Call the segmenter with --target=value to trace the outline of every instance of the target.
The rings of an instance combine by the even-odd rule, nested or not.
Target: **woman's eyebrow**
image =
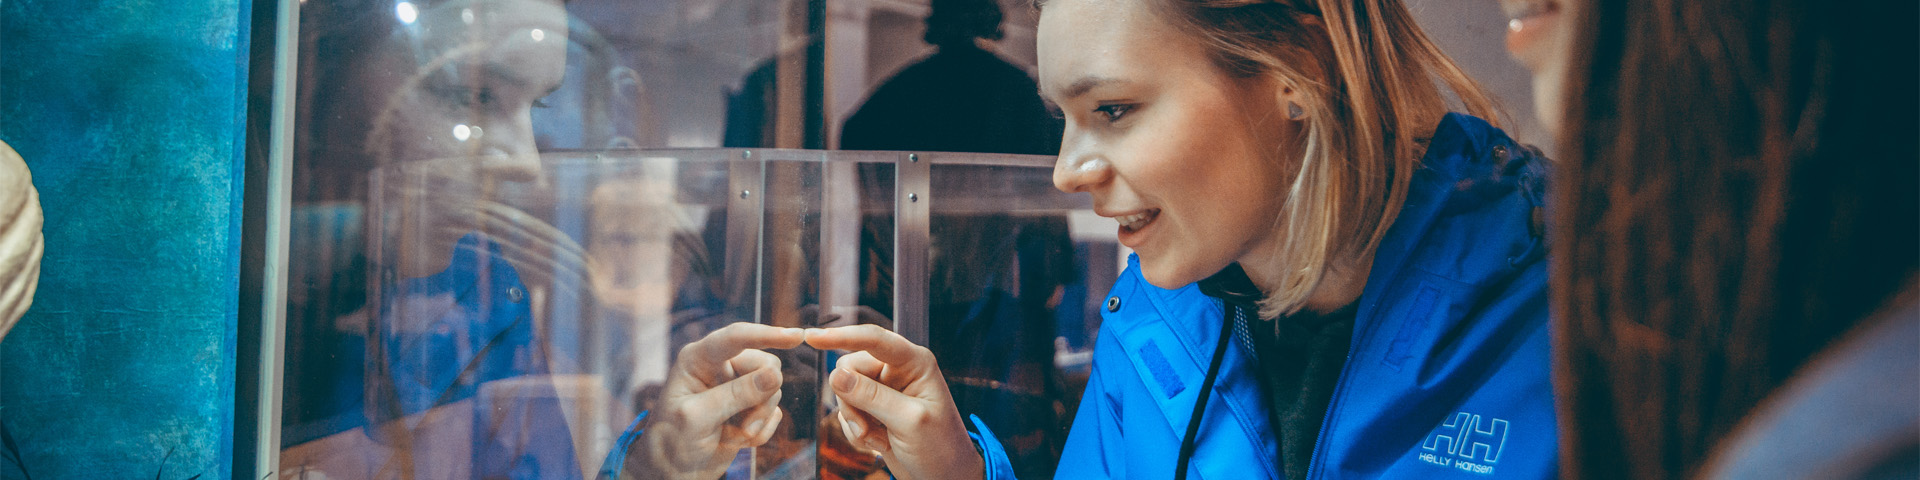
[[[1041,92],[1042,99],[1048,99],[1054,102],[1065,102],[1081,96],[1098,87],[1119,83],[1124,83],[1124,81],[1116,78],[1096,76],[1087,76],[1070,83],[1067,87],[1061,90],[1061,94],[1057,97],[1048,95],[1044,87]]]

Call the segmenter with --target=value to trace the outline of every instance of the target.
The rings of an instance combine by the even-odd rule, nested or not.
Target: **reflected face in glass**
[[[483,208],[480,200],[494,197],[493,189],[503,182],[531,182],[540,179],[540,166],[530,111],[541,106],[540,99],[557,89],[563,79],[568,36],[566,11],[557,0],[455,0],[420,8],[401,1],[394,13],[398,20],[392,32],[369,48],[351,79],[357,86],[351,91],[366,95],[371,116],[359,120],[369,128],[364,147],[381,165],[433,162],[403,205],[409,231],[402,233],[401,247],[413,254],[401,265],[409,276],[430,275],[446,265],[445,253],[465,233],[486,230],[489,222],[518,221],[512,213],[496,208]]]
[[[476,167],[497,174],[526,175],[537,171],[537,154],[531,123],[531,109],[540,106],[539,100],[560,86],[565,67],[567,36],[566,11],[556,0],[461,0],[438,4],[409,16],[400,8],[401,25],[368,55],[374,67],[360,72],[365,92],[390,92],[373,119],[368,148],[385,163],[460,157],[475,159]]]
[[[1285,187],[1298,165],[1281,152],[1298,150],[1280,139],[1300,137],[1280,111],[1276,85],[1265,77],[1235,78],[1222,71],[1198,42],[1176,31],[1140,0],[1055,0],[1042,11],[1038,31],[1038,66],[1042,93],[1062,111],[1067,123],[1053,180],[1062,191],[1091,193],[1098,214],[1118,220],[1118,241],[1137,251],[1146,281],[1171,289],[1205,278],[1235,261],[1262,260],[1276,247]]]
[[[1513,57],[1531,71],[1536,114],[1550,129],[1557,129],[1563,114],[1564,90],[1572,44],[1573,28],[1568,24],[1579,2],[1575,0],[1501,0],[1502,10],[1509,19],[1506,46]]]

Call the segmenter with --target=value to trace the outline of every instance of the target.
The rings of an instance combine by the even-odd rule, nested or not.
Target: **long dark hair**
[[[1676,478],[1693,475],[1720,439],[1813,354],[1895,296],[1913,278],[1920,253],[1920,164],[1915,143],[1920,128],[1920,89],[1914,1],[1840,7],[1812,0],[1635,0],[1585,3],[1568,25],[1580,29],[1573,49],[1559,171],[1552,214],[1555,385],[1560,417],[1564,474],[1569,478]]]

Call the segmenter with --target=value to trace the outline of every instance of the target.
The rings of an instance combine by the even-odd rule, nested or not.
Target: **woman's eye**
[[[1105,120],[1110,123],[1115,122],[1119,120],[1133,109],[1135,105],[1127,104],[1112,104],[1110,105],[1104,105],[1097,107],[1094,111]]]
[[[494,105],[498,100],[497,96],[493,90],[489,88],[480,88],[474,90],[471,106],[482,107],[486,107]]]
[[[459,86],[455,87],[433,89],[434,94],[446,105],[457,108],[478,109],[491,108],[500,101],[499,94],[489,87],[479,87]]]

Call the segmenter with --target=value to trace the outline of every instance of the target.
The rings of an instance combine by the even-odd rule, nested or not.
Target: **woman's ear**
[[[1281,100],[1285,108],[1288,119],[1295,121],[1301,121],[1306,119],[1306,113],[1300,104],[1297,95],[1296,90],[1289,86],[1283,86],[1281,90]]]

